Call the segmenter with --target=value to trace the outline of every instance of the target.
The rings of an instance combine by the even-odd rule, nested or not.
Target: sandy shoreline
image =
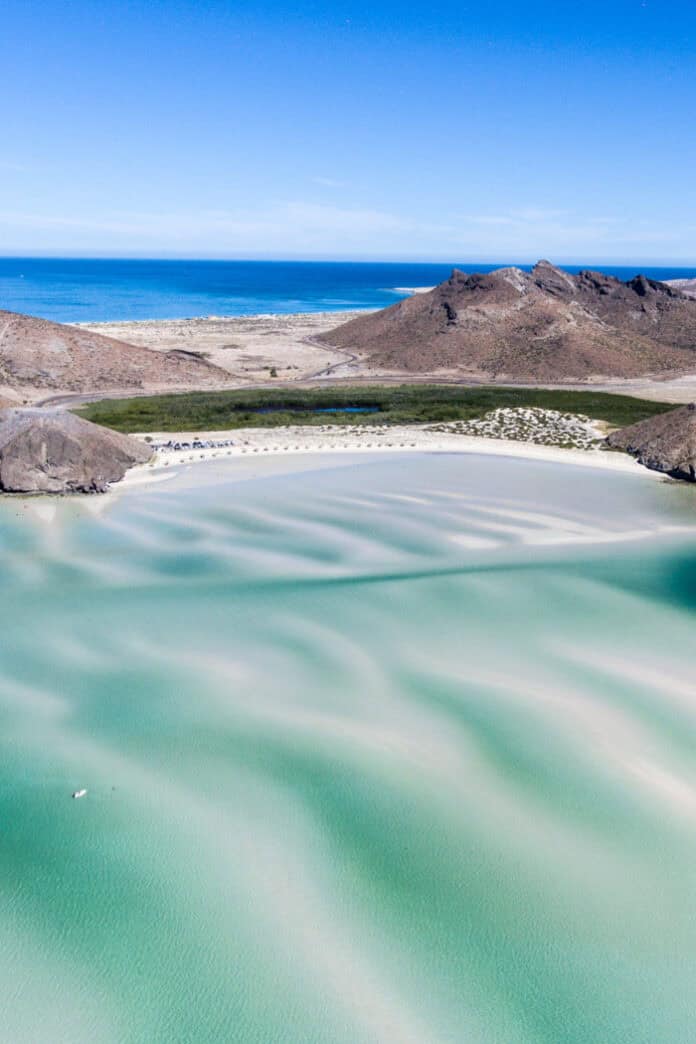
[[[178,470],[209,461],[233,463],[241,458],[259,460],[267,458],[311,455],[338,456],[348,454],[456,453],[511,457],[620,472],[657,479],[665,477],[643,467],[627,455],[594,449],[586,450],[567,449],[525,442],[429,431],[417,427],[397,426],[379,430],[362,428],[298,426],[272,429],[257,428],[202,432],[164,432],[135,436],[158,442],[174,441],[183,442],[233,442],[228,446],[157,452],[152,462],[132,468],[120,485],[140,484]]]

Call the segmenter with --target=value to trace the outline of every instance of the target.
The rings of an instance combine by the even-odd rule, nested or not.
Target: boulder
[[[646,467],[666,474],[674,478],[696,482],[696,404],[691,403],[640,422],[612,433],[606,441],[610,447],[628,452]]]
[[[58,409],[12,408],[0,410],[0,490],[7,492],[32,493],[89,493],[104,492],[112,482],[119,481],[130,467],[150,459],[152,451],[148,445],[130,437],[84,420],[69,412]]]

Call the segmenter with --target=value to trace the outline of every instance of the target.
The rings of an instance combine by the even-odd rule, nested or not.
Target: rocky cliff
[[[152,450],[144,443],[82,419],[68,412],[55,409],[13,408],[0,411],[0,489],[4,492],[39,493],[92,493],[105,491],[110,483],[120,480],[132,465],[146,462],[152,455]]]
[[[637,423],[613,433],[607,438],[608,446],[626,451],[647,467],[679,479],[696,481],[696,404],[692,403]]]

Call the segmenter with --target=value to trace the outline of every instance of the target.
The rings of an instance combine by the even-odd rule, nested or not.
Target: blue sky
[[[696,3],[666,0],[595,0],[417,4],[358,0],[232,3],[215,0],[72,0],[5,0],[0,42],[0,254],[524,261],[547,255],[559,261],[696,263]]]

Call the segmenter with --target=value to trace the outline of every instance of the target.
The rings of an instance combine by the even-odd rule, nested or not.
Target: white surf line
[[[390,292],[400,294],[417,295],[431,292],[437,287],[433,286],[423,286],[421,287],[395,287],[390,289]]]

